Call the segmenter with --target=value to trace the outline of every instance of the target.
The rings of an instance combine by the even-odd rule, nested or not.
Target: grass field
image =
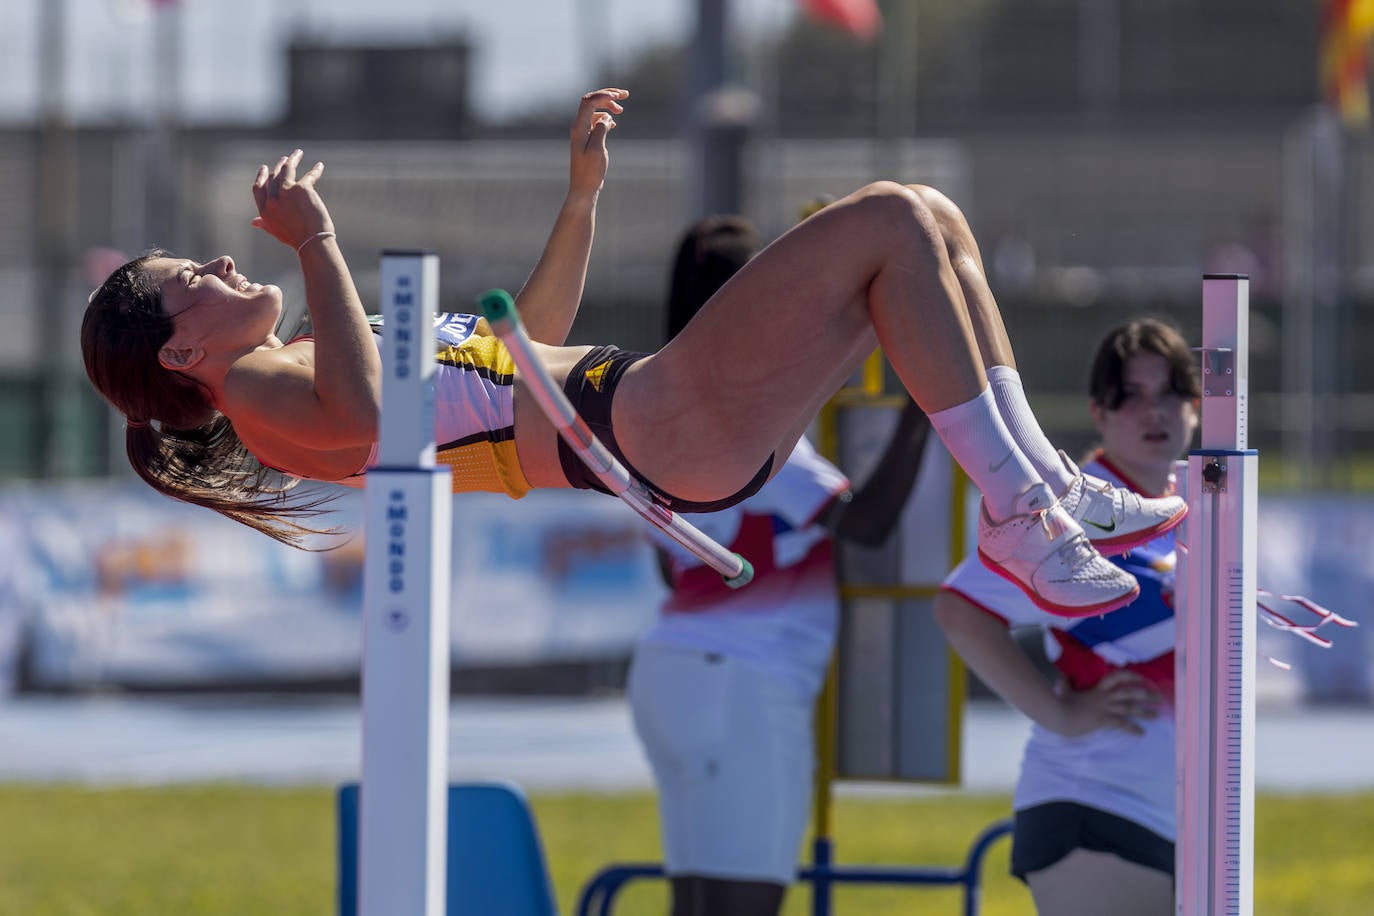
[[[0,789],[0,913],[30,916],[217,916],[331,914],[334,908],[333,800],[329,789],[280,790],[232,785],[116,790],[11,785]],[[1256,913],[1262,916],[1366,916],[1374,911],[1374,793],[1322,797],[1261,796],[1257,804]],[[942,796],[896,799],[840,798],[836,807],[837,859],[846,863],[958,864],[975,833],[1006,812],[1007,799]],[[533,797],[562,913],[571,913],[578,891],[589,875],[607,862],[657,859],[657,823],[652,797],[643,793],[607,796],[578,794]],[[837,892],[835,912],[852,916],[959,913],[959,894],[945,890],[850,888]],[[1031,913],[1029,896],[1006,872],[1007,844],[1002,840],[988,859],[983,914],[994,916]],[[658,916],[667,910],[660,884],[633,885],[618,899],[617,916]],[[785,912],[791,916],[809,913],[808,894],[800,888],[791,891]]]

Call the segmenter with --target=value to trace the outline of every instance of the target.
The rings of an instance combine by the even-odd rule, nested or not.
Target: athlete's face
[[[1165,357],[1149,352],[1141,352],[1128,359],[1123,370],[1123,400],[1117,409],[1109,409],[1095,402],[1089,407],[1102,441],[1102,448],[1108,459],[1134,478],[1142,481],[1157,479],[1171,470],[1174,463],[1188,447],[1198,422],[1196,402],[1172,390],[1171,364]]]
[[[172,318],[174,326],[173,342],[213,349],[221,346],[234,347],[262,341],[273,332],[281,311],[281,290],[274,285],[254,283],[238,273],[232,258],[223,256],[202,264],[177,258],[158,258],[149,262],[144,268],[160,289],[163,311]]]

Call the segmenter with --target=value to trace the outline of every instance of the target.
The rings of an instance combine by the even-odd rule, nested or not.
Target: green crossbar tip
[[[516,313],[513,299],[508,292],[502,289],[492,289],[480,295],[478,299],[482,313],[489,322],[516,320]]]
[[[738,554],[734,555],[740,559],[742,566],[741,572],[733,577],[723,577],[725,582],[730,588],[735,589],[740,588],[750,583],[754,575],[754,570],[750,562]]]

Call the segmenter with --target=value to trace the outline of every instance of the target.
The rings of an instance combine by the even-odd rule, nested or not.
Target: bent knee
[[[971,232],[965,214],[947,195],[931,186],[913,184],[904,186],[917,196],[936,218],[941,228],[947,235],[951,233],[963,234]]]
[[[854,194],[855,203],[868,217],[866,224],[881,232],[884,241],[909,247],[924,248],[934,251],[945,246],[939,217],[916,189],[920,186],[908,186],[892,181],[878,181],[866,185]]]
[[[930,208],[920,193],[921,185],[906,185],[890,180],[878,180],[865,185],[852,196],[859,198],[871,207],[892,211],[894,215],[914,212],[919,215],[930,213]]]

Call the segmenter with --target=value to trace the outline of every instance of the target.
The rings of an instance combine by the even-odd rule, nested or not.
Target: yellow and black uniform
[[[436,316],[435,435],[438,461],[453,468],[453,492],[483,491],[502,492],[518,499],[532,489],[521,469],[515,447],[513,403],[514,363],[507,349],[479,316],[454,313]],[[676,512],[712,512],[731,506],[754,494],[769,478],[773,462],[771,455],[744,489],[723,499],[707,502],[686,501],[668,494],[645,478],[624,458],[611,425],[611,405],[617,384],[626,368],[645,356],[611,347],[595,347],[578,362],[564,383],[564,392],[588,426],[637,479],[653,492],[662,504]],[[609,492],[560,437],[558,446],[561,467],[572,487]],[[362,472],[377,463],[377,444],[363,469],[343,483],[361,485]]]
[[[523,497],[531,488],[520,467],[515,447],[513,405],[514,364],[504,345],[495,337],[484,319],[473,315],[451,314],[436,317],[435,437],[438,461],[452,468],[454,493],[478,490],[506,493],[515,498]]]
[[[612,424],[612,404],[616,388],[626,370],[646,355],[622,350],[614,346],[599,346],[591,349],[573,368],[564,382],[564,393],[589,429],[640,483],[644,484],[664,506],[677,513],[710,513],[731,507],[755,494],[769,480],[774,458],[770,455],[752,480],[736,493],[722,499],[711,501],[690,501],[673,496],[638,472],[619,447]],[[560,437],[558,447],[560,462],[564,475],[573,487],[611,493],[578,457],[572,448]]]
[[[531,488],[519,464],[514,440],[513,391],[515,367],[509,353],[482,318],[472,315],[452,313],[435,316],[434,326],[436,345],[435,401],[435,436],[437,461],[452,468],[453,492],[485,491],[505,493],[514,498],[523,497]],[[376,464],[379,447],[375,443],[366,465],[355,475],[342,483],[360,485],[363,472]],[[385,332],[379,323],[373,327],[380,334]]]

